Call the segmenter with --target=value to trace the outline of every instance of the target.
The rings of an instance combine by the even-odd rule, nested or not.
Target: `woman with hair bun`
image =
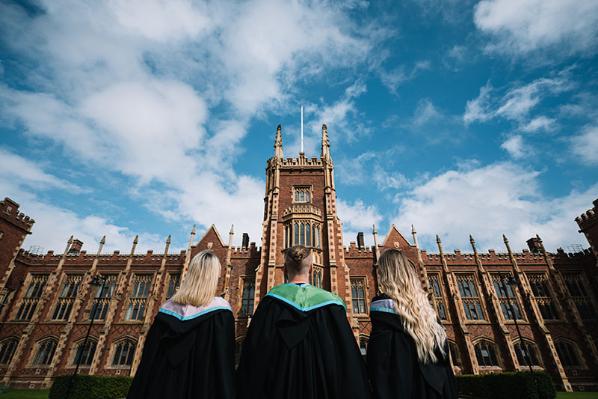
[[[148,333],[144,347],[140,364],[128,394],[127,399],[180,399],[203,398],[234,399],[234,319],[231,308],[227,301],[215,295],[221,270],[219,259],[213,252],[207,250],[199,253],[192,260],[180,287],[173,297],[162,305]]]
[[[399,249],[389,249],[383,253],[379,260],[376,271],[380,294],[371,302],[370,315],[372,323],[372,331],[368,345],[367,360],[369,372],[375,399],[450,399],[457,398],[455,381],[448,357],[447,336],[422,286],[414,265]]]

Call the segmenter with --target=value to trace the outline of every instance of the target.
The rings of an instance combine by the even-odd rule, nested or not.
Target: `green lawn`
[[[39,390],[17,389],[10,389],[9,391],[0,395],[0,399],[48,399],[49,390]]]
[[[49,390],[11,390],[8,392],[0,395],[0,399],[47,399]],[[575,392],[571,393],[561,392],[557,392],[557,399],[598,399],[598,392]]]

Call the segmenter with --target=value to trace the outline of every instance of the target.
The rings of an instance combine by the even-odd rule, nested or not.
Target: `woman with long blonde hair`
[[[378,262],[376,271],[379,294],[371,303],[370,315],[372,322],[372,331],[369,342],[367,357],[369,372],[375,398],[382,399],[399,398],[404,399],[457,398],[453,373],[448,359],[447,338],[446,333],[422,286],[414,264],[398,249],[389,249],[383,253]]]
[[[140,364],[128,394],[127,399],[171,399],[210,398],[234,399],[234,318],[229,303],[219,296],[215,296],[221,271],[221,265],[217,256],[207,249],[194,256],[177,292],[161,306],[147,335]]]

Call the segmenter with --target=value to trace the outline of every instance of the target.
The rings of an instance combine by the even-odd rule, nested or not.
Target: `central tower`
[[[352,313],[349,271],[345,263],[343,249],[342,225],[336,213],[336,194],[334,182],[334,170],[326,124],[322,126],[321,157],[306,158],[302,151],[297,158],[284,158],[281,127],[279,124],[276,133],[274,147],[274,156],[267,161],[266,174],[266,189],[264,201],[264,215],[262,229],[262,245],[260,264],[256,272],[255,304],[274,286],[285,282],[284,269],[284,249],[297,244],[304,245],[311,248],[314,256],[314,267],[311,279],[312,284],[335,293],[345,300],[349,317]]]

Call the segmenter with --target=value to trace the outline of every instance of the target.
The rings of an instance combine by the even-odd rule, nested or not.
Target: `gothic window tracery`
[[[136,342],[131,339],[127,338],[123,340],[116,343],[112,363],[113,366],[130,366],[132,365],[136,347]]]
[[[531,289],[543,319],[549,320],[559,319],[557,312],[549,286],[548,276],[544,273],[531,273],[527,274]]]
[[[52,318],[54,320],[68,320],[82,279],[82,275],[67,275],[60,292]]]
[[[142,321],[145,316],[147,298],[148,298],[151,286],[152,278],[152,274],[141,274],[137,275],[134,275],[133,281],[133,285],[129,300],[128,306],[125,318],[126,320],[137,321]]]
[[[311,187],[309,186],[297,186],[293,187],[293,202],[296,203],[310,203],[311,201]]]
[[[523,344],[521,341],[517,341],[514,345],[514,347],[519,365],[520,366],[542,366],[537,346],[532,342],[527,340],[523,340]]]
[[[579,273],[568,273],[564,275],[565,282],[568,290],[582,319],[594,319],[596,316],[595,310],[592,305],[589,295],[583,281],[584,277],[582,273],[578,272]]]
[[[323,276],[323,270],[321,267],[313,265],[312,278],[312,285],[313,285],[319,288],[322,288]]]
[[[366,289],[365,282],[365,278],[361,277],[359,278],[351,278],[352,301],[353,309],[354,313],[359,314],[367,314],[366,295],[365,296]]]
[[[497,355],[496,345],[491,341],[483,339],[474,345],[476,356],[479,366],[484,367],[500,367]]]
[[[575,343],[564,339],[558,339],[555,344],[560,360],[563,366],[567,368],[579,368],[583,365],[580,359],[579,351]]]
[[[32,364],[38,366],[46,366],[51,364],[56,348],[57,344],[57,340],[54,338],[47,338],[47,339],[40,341],[37,346],[38,347],[37,352],[33,360]]]
[[[48,278],[47,273],[42,275],[33,275],[15,318],[18,321],[28,321],[32,318],[38,303],[43,293],[44,288]]]
[[[242,279],[243,285],[241,301],[241,316],[244,317],[252,316],[253,312],[254,305],[255,283],[253,277],[246,277]]]
[[[430,273],[432,274],[428,274],[429,283],[432,289],[433,294],[434,298],[434,305],[439,318],[442,320],[446,320],[448,319],[440,282],[440,278],[439,274],[435,273]]]
[[[73,366],[79,363],[82,366],[91,366],[96,351],[97,345],[97,340],[94,338],[89,338],[85,344],[84,340],[77,343],[74,356],[72,362]]]
[[[465,315],[468,320],[484,320],[484,314],[482,308],[481,303],[476,285],[474,274],[461,274],[457,276],[458,289],[462,299]]]
[[[169,299],[175,294],[178,289],[180,285],[180,273],[170,273],[169,276],[169,282],[166,299]]]
[[[506,279],[513,278],[510,274],[508,278],[502,274],[494,273],[492,277],[493,286],[496,294],[499,300],[501,310],[505,320],[513,320],[516,318],[523,321],[523,317],[519,301],[514,289],[513,285],[509,283]]]
[[[12,359],[13,356],[19,341],[16,337],[11,337],[0,342],[0,365],[8,365]]]
[[[111,299],[114,292],[116,286],[117,276],[112,274],[113,275],[105,275],[106,281],[105,279],[104,285],[97,288],[95,294],[89,314],[89,321],[93,316],[95,320],[105,320],[109,309]]]

